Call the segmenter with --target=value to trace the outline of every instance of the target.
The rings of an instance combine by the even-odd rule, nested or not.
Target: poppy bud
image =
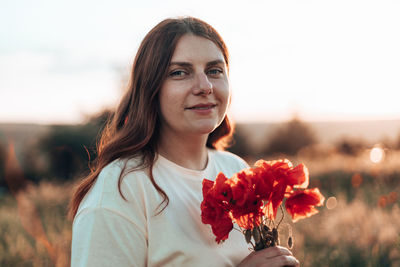
[[[278,232],[277,228],[273,228],[272,231],[273,238],[276,240],[278,239]]]
[[[245,239],[247,243],[250,243],[252,234],[250,229],[246,229],[248,230],[245,230]]]
[[[264,239],[268,236],[269,229],[268,226],[264,225],[263,224],[262,231],[262,235]]]
[[[253,233],[253,237],[256,243],[259,243],[261,241],[261,237],[260,232],[258,228],[259,227],[255,227],[254,229],[253,227],[252,235]]]
[[[288,245],[289,249],[292,249],[293,247],[293,240],[292,236],[289,236],[288,241]]]

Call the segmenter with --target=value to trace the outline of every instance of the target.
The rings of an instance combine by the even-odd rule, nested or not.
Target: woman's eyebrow
[[[170,62],[170,66],[175,65],[177,65],[183,67],[191,67],[194,65],[188,62],[182,62],[176,61],[178,62]],[[225,61],[220,59],[216,59],[218,60],[214,60],[206,63],[206,65],[207,67],[216,65],[221,64],[225,64]]]
[[[225,64],[225,61],[224,61],[220,59],[216,60],[214,60],[207,63],[206,65],[207,67],[216,65],[221,64]]]
[[[177,65],[183,67],[190,67],[194,66],[190,63],[186,62],[172,62],[171,61],[170,66],[175,65]]]

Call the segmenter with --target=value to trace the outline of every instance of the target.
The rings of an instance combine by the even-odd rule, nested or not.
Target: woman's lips
[[[187,108],[186,109],[186,110],[190,110],[196,112],[198,114],[202,115],[206,115],[210,114],[217,105],[215,104],[200,104]]]
[[[200,104],[193,106],[192,106],[185,109],[194,110],[206,110],[214,108],[217,105],[215,104]]]

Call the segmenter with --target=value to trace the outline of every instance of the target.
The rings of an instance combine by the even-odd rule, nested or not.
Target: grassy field
[[[304,153],[292,161],[303,162],[309,167],[311,176],[310,187],[318,186],[326,198],[326,205],[320,209],[320,213],[312,217],[293,224],[285,218],[287,224],[292,226],[294,238],[294,253],[304,266],[400,266],[400,159],[400,152],[387,153],[385,159],[377,164],[370,161],[367,153],[355,157],[336,155],[315,155]],[[71,234],[71,222],[66,219],[66,207],[72,188],[71,184],[59,184],[43,182],[38,185],[29,185],[26,190],[15,195],[7,194],[0,198],[0,266],[69,266]],[[281,240],[285,240],[288,227],[283,226],[281,230]]]
[[[71,234],[71,222],[66,219],[66,210],[72,187],[70,184],[53,184],[44,182],[37,186],[29,186],[25,192],[21,192],[14,196],[10,194],[3,196],[0,200],[0,266],[61,266],[69,266]]]

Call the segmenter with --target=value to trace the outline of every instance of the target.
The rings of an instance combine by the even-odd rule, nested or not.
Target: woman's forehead
[[[175,50],[171,59],[171,62],[198,62],[196,61],[205,62],[215,61],[217,60],[225,62],[223,54],[221,50],[215,43],[210,40],[206,38],[190,34],[186,34],[180,38],[176,46]]]

